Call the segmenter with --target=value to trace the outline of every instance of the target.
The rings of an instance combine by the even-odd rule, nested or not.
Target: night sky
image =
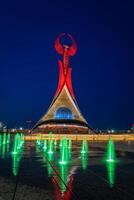
[[[5,1],[0,1],[0,89],[1,93],[0,98],[0,121],[4,122],[8,127],[21,126],[26,127],[26,121],[30,119],[35,123],[46,111],[54,96],[58,81],[58,60],[59,56],[54,48],[54,42],[57,36],[62,32],[71,33],[74,37],[77,43],[78,49],[77,54],[71,58],[72,75],[74,91],[80,108],[83,114],[89,123],[93,128],[104,129],[110,128],[117,129],[128,129],[134,121],[134,6],[133,1],[121,1],[115,0],[107,1],[91,1],[87,0],[75,1],[64,0],[60,1],[55,0],[29,1]]]

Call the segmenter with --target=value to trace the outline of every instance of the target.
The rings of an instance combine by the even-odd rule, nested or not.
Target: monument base
[[[93,131],[87,127],[85,126],[77,125],[73,125],[69,124],[71,125],[61,124],[45,124],[41,125],[34,129],[32,133],[35,134],[48,134],[49,132],[53,132],[55,134],[75,134],[73,135],[78,134],[84,134],[93,133]]]

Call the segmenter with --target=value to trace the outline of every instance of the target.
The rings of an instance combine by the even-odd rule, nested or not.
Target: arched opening
[[[71,110],[69,108],[65,107],[60,107],[56,110],[55,115],[55,119],[73,119],[73,115]]]

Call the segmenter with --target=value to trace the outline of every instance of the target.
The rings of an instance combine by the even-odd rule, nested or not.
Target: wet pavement
[[[81,150],[81,144],[74,142],[69,155],[69,162],[65,165],[59,165],[59,142],[57,145],[53,154],[48,154],[43,150],[42,146],[37,145],[36,142],[30,142],[26,141],[19,154],[15,155],[11,154],[13,146],[12,143],[8,144],[1,144],[0,149],[0,200],[91,200],[108,200],[117,200],[134,199],[134,154],[129,150],[124,152],[123,145],[116,143],[115,146],[117,150],[116,155],[118,162],[114,163],[107,163],[102,161],[104,157],[105,151],[106,144],[93,143],[88,145],[89,150],[87,154],[83,156],[80,152]],[[129,145],[133,146],[132,142],[126,144],[130,150]],[[120,151],[118,148],[119,145]]]

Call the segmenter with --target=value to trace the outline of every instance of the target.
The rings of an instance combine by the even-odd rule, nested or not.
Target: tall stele
[[[76,42],[70,34],[66,35],[71,39],[72,43],[71,47],[65,44],[63,46],[60,42],[60,41],[62,37],[65,37],[66,33],[61,33],[58,37],[55,42],[55,48],[58,53],[62,56],[62,60],[58,60],[59,68],[59,80],[57,89],[53,100],[50,106],[47,111],[43,116],[36,124],[34,127],[33,131],[37,133],[41,132],[46,133],[50,131],[54,131],[56,133],[87,133],[91,131],[87,122],[81,113],[76,100],[73,89],[72,85],[71,74],[72,69],[70,66],[70,57],[75,55],[77,50]]]

